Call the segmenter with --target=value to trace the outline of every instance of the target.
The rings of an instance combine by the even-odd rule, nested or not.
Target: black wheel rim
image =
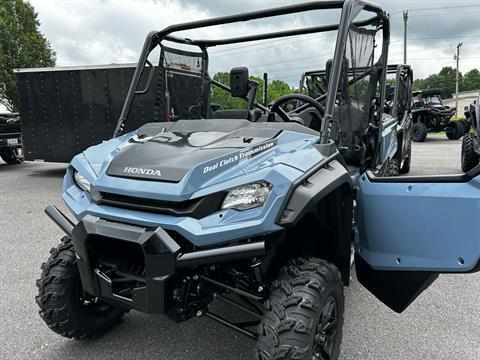
[[[337,303],[333,296],[329,296],[325,302],[320,314],[319,322],[315,336],[314,354],[312,360],[331,360],[335,350],[336,349],[337,337],[339,333],[338,328],[338,308]]]

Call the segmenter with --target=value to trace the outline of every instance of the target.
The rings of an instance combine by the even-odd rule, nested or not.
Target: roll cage
[[[138,90],[141,77],[146,65],[153,68],[148,59],[149,54],[164,41],[168,41],[181,44],[198,46],[204,56],[205,66],[208,62],[208,48],[223,45],[308,34],[338,30],[325,103],[325,114],[321,125],[319,143],[328,143],[330,136],[330,122],[332,121],[342,69],[344,63],[348,32],[352,25],[360,29],[370,26],[375,26],[378,31],[382,30],[382,52],[378,62],[382,68],[386,68],[387,64],[389,40],[389,20],[387,14],[379,7],[362,0],[335,0],[333,1],[318,1],[269,9],[190,22],[170,26],[160,31],[152,31],[147,35],[114,133],[114,137],[121,135],[124,131],[126,122],[135,96],[144,94],[150,85],[152,77],[148,76],[146,88],[142,90]],[[312,11],[313,10],[341,9],[340,20],[338,24],[325,25],[288,30],[222,39],[198,39],[184,38],[172,35],[176,32],[214,26]],[[379,103],[385,102],[385,87],[386,71],[381,71],[379,82],[381,87]],[[362,11],[371,12],[376,15],[367,19],[353,22]],[[224,89],[229,90],[227,86],[214,81],[209,82]],[[255,106],[265,111],[265,107],[255,102]],[[381,122],[379,122],[380,129],[379,134],[381,134]]]
[[[394,112],[390,115],[402,117],[405,109],[399,109],[403,103],[409,103],[411,106],[412,97],[412,81],[413,77],[411,65],[397,64],[391,64],[387,66],[387,75],[395,75],[395,86],[390,88],[390,91],[385,91],[385,101]],[[305,93],[310,96],[318,99],[324,96],[328,92],[326,80],[327,72],[325,69],[320,70],[305,71],[302,75],[299,85],[300,92]],[[362,73],[369,70],[365,68],[366,69],[358,69]],[[297,109],[303,105],[297,104]],[[350,72],[350,76],[354,75]],[[404,98],[408,98],[406,102]],[[396,113],[400,111],[400,115]],[[416,96],[414,91],[413,96]]]

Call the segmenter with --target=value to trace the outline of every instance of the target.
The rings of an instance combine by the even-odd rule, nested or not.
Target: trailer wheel
[[[43,264],[41,277],[36,284],[39,292],[36,301],[40,309],[39,313],[50,329],[65,337],[79,339],[94,338],[108,331],[121,320],[126,310],[106,304],[87,294],[83,291],[77,266],[73,245],[68,237],[63,237],[61,244],[51,250],[51,254],[47,262]]]
[[[417,122],[412,126],[411,131],[411,139],[417,142],[424,142],[427,136],[427,129],[426,125],[420,122]]]
[[[479,164],[479,157],[475,151],[475,135],[469,133],[464,136],[462,140],[461,159],[461,166],[464,173],[469,171]]]
[[[447,138],[451,140],[457,140],[461,138],[464,134],[464,128],[462,124],[458,121],[450,121],[447,125],[447,126],[445,130]]]
[[[277,360],[292,359],[305,360],[324,359],[337,360],[339,355],[342,336],[344,305],[343,285],[339,271],[334,265],[323,260],[312,258],[299,258],[291,261],[281,269],[278,279],[272,283],[270,297],[265,305],[266,310],[259,328],[259,335],[256,352],[256,358],[260,360]]]
[[[17,154],[15,150],[11,149],[10,151],[0,153],[0,156],[4,162],[10,165],[17,164],[19,164],[23,162],[23,157],[22,157],[18,155]]]

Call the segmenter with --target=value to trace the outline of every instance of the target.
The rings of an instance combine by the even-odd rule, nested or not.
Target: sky
[[[29,0],[38,13],[41,30],[50,42],[57,55],[57,66],[65,66],[136,62],[146,35],[151,30],[159,30],[171,24],[248,11],[286,5],[301,2],[293,0],[196,0],[47,0]],[[438,72],[443,66],[454,66],[454,54],[457,43],[462,41],[460,71],[465,72],[475,67],[480,68],[480,0],[370,0],[380,5],[390,14],[392,30],[389,63],[398,63],[403,61],[403,28],[402,11],[409,9],[408,30],[408,62],[413,66],[415,78]],[[240,44],[210,49],[210,73],[226,71],[235,66],[249,66],[250,73],[259,74],[267,71],[270,77],[281,79],[292,85],[297,85],[303,71],[324,68],[325,61],[333,55],[334,34],[306,35],[274,41],[266,41],[262,44],[254,43]],[[185,34],[199,38],[216,38],[334,23],[338,22],[340,12],[333,11],[284,16],[280,18],[264,20],[198,30]]]

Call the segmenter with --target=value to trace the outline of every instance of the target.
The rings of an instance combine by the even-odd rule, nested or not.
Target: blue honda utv
[[[344,313],[344,287],[349,285],[353,261],[359,282],[394,311],[402,312],[442,273],[466,273],[480,270],[480,243],[468,227],[425,226],[425,223],[450,223],[456,215],[466,223],[475,224],[480,206],[479,167],[459,176],[396,177],[386,176],[389,162],[397,152],[396,130],[400,120],[385,113],[385,91],[390,30],[388,16],[380,7],[358,0],[313,2],[174,25],[147,35],[113,139],[87,149],[73,158],[65,176],[62,190],[64,200],[74,217],[73,221],[52,205],[45,211],[66,235],[43,265],[36,298],[42,318],[53,331],[72,339],[94,338],[110,330],[131,309],[150,314],[163,314],[178,322],[202,315],[257,341],[253,356],[257,359],[338,359],[340,350]],[[229,86],[208,78],[208,50],[216,46],[316,33],[337,31],[334,54],[327,71],[327,92],[316,98],[301,94],[282,95],[268,108],[254,101],[258,84],[249,79],[247,67],[232,68]],[[336,11],[341,12],[339,23],[222,39],[195,39],[176,35],[201,28],[317,10]],[[134,130],[127,120],[135,101],[143,106],[155,106],[167,121],[147,123]],[[244,109],[225,109],[212,112],[209,93],[214,85],[246,101]],[[215,313],[210,305],[216,299],[244,313],[246,319],[239,324]],[[153,104],[141,103],[142,95],[153,89],[161,99]],[[288,112],[282,106],[293,100],[303,104]],[[202,97],[178,95],[196,89]],[[151,54],[159,51],[159,61],[154,65]]]

